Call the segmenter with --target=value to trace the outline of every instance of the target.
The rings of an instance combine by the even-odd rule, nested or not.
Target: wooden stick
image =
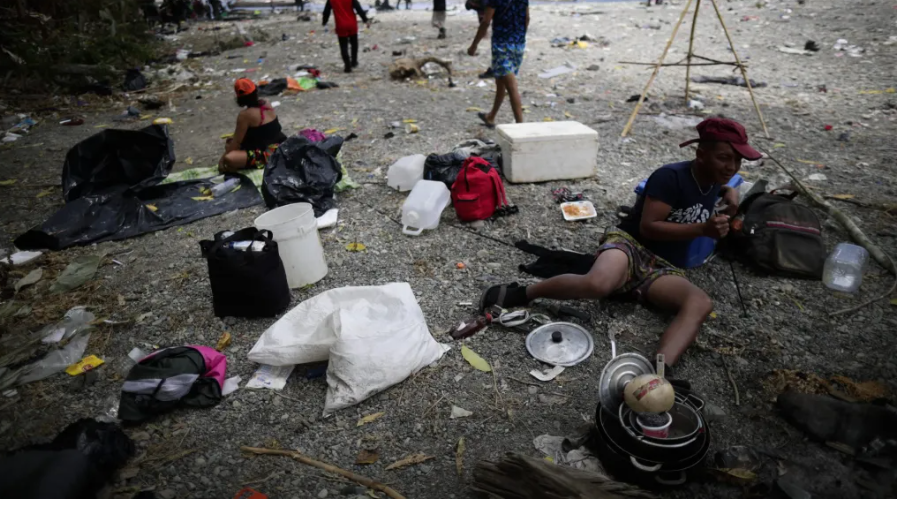
[[[693,17],[689,39],[689,46],[687,55],[686,70],[685,101],[685,105],[689,105],[690,75],[690,67],[692,62],[694,39],[696,25],[700,8],[701,0],[697,0]]]
[[[895,292],[897,285],[896,281],[894,281],[890,289],[885,293],[863,303],[859,305],[850,308],[844,309],[831,313],[830,316],[836,316],[844,314],[858,310],[867,306],[871,304],[879,301],[890,296]]]
[[[693,0],[688,0],[684,9],[675,25],[671,36],[666,45],[664,50],[655,67],[652,74],[643,90],[639,99],[629,119],[620,136],[625,138],[629,132],[634,121],[645,99],[647,93],[658,73],[682,23],[689,9],[692,4]]]
[[[704,63],[694,63],[688,65],[692,66],[715,66],[724,65],[737,67],[739,65],[734,62],[706,62]],[[651,63],[627,61],[618,61],[619,64],[641,65],[650,66],[655,66],[659,64],[655,63]],[[685,63],[677,62],[675,63],[665,63],[660,66],[662,67],[682,67],[689,66]],[[694,55],[695,59],[700,57]]]
[[[352,481],[370,488],[384,493],[394,499],[404,499],[406,498],[391,488],[383,484],[338,467],[310,458],[297,451],[295,451],[261,448],[257,448],[246,446],[241,446],[242,451],[256,454],[277,455],[290,457],[297,461],[344,477]]]
[[[790,171],[774,157],[769,152],[767,158],[771,160],[787,174],[802,194],[809,198],[815,205],[823,209],[840,223],[849,233],[851,238],[857,243],[865,248],[877,262],[895,276],[897,275],[896,265],[883,251],[880,247],[873,243],[847,215],[816,193],[812,191],[805,185]]]
[[[740,406],[739,390],[731,372],[731,371],[726,362],[724,354],[719,353],[721,360],[726,372],[726,375],[732,386],[734,391],[735,403],[736,406]]]
[[[896,205],[887,203],[871,203],[862,201],[849,197],[844,197],[832,195],[824,195],[823,198],[831,200],[835,200],[849,203],[860,207],[880,210],[889,212],[889,211],[896,211]]]
[[[727,39],[735,59],[739,66],[742,75],[751,98],[752,102],[764,131],[765,137],[770,139],[770,137],[766,124],[754,95],[750,81],[737,53],[732,39],[717,5],[716,0],[711,0],[713,6]]]

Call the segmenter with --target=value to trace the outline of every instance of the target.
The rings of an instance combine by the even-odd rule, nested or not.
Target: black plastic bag
[[[126,92],[142,90],[147,88],[148,83],[144,75],[137,69],[129,69],[126,73],[122,88]]]
[[[269,159],[264,172],[262,192],[267,207],[272,208],[299,202],[306,202],[312,205],[316,218],[335,206],[334,187],[342,178],[341,168],[335,157],[339,152],[343,142],[341,137],[330,137],[323,141],[313,144],[301,136],[291,136],[277,148]]]
[[[59,250],[72,246],[123,239],[191,222],[230,211],[253,206],[262,202],[253,182],[247,177],[239,174],[226,174],[227,178],[240,178],[240,189],[211,200],[198,201],[193,199],[201,196],[201,189],[214,186],[210,179],[185,181],[150,187],[134,189],[122,184],[112,187],[96,194],[82,197],[69,202],[42,224],[19,236],[15,241],[16,246],[24,250],[48,249]]]
[[[257,88],[259,96],[272,96],[277,95],[284,91],[287,87],[287,78],[278,78],[272,80],[267,84],[258,86]]]
[[[213,240],[200,240],[201,253],[207,260],[214,312],[217,317],[273,317],[285,310],[290,303],[291,295],[284,267],[279,254],[277,242],[273,241],[271,231],[260,231],[253,227],[243,229],[225,237],[223,232],[216,233]],[[241,250],[227,246],[232,242],[244,242],[261,243],[264,247],[258,251],[250,249]]]
[[[165,126],[151,125],[141,130],[129,130],[107,129],[80,142],[68,151],[63,168],[62,185],[65,202],[70,202],[84,196],[92,195],[118,185],[125,185],[133,189],[150,186],[164,179],[175,163],[173,143]]]
[[[452,188],[458,174],[460,172],[466,158],[455,153],[449,153],[441,155],[432,152],[426,159],[424,165],[424,171],[423,175],[424,179],[443,182],[448,188]]]

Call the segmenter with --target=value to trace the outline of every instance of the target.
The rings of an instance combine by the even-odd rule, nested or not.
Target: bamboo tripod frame
[[[734,57],[734,63],[721,62],[697,56],[695,57],[709,61],[701,64],[692,64],[693,55],[693,46],[696,24],[698,17],[701,0],[696,0],[696,5],[692,21],[689,43],[689,47],[686,59],[686,82],[684,99],[685,103],[689,103],[690,71],[691,65],[732,65],[739,68],[762,127],[766,138],[770,138],[767,127],[754,94],[745,66],[741,61],[735,49],[734,44],[717,4],[716,0],[710,0],[726,37]],[[620,136],[625,137],[629,132],[643,104],[649,89],[662,67],[681,64],[664,64],[665,59],[682,23],[693,4],[693,0],[688,0],[675,25],[671,36],[668,40],[662,54],[654,66],[653,72],[644,88],[636,105],[629,119]]]

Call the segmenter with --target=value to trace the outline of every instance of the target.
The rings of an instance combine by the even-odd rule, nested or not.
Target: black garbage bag
[[[257,88],[259,96],[272,96],[277,95],[284,91],[287,87],[287,78],[278,78],[272,80],[267,84],[258,86]]]
[[[426,159],[424,165],[424,171],[423,175],[424,179],[443,182],[449,188],[451,188],[466,159],[464,156],[452,152],[441,155],[434,153],[430,154]]]
[[[123,239],[191,222],[230,211],[253,206],[262,203],[261,198],[254,185],[248,177],[238,174],[226,174],[228,178],[236,177],[241,180],[240,188],[212,200],[193,200],[202,196],[201,189],[214,186],[210,179],[185,181],[156,186],[135,188],[122,184],[110,187],[95,194],[81,197],[69,202],[41,225],[19,236],[15,241],[16,246],[24,250],[48,249],[59,250],[72,246]]]
[[[117,185],[126,185],[134,189],[150,186],[164,179],[175,163],[173,144],[164,125],[151,125],[140,130],[107,129],[80,142],[70,149],[66,156],[63,168],[62,181],[64,200],[70,202],[84,196],[91,195]]]
[[[147,88],[148,83],[144,75],[137,69],[129,69],[126,73],[122,88],[126,92],[142,90]]]
[[[296,135],[290,137],[278,147],[269,159],[264,172],[262,194],[268,208],[274,208],[292,203],[305,202],[312,205],[316,217],[320,216],[329,209],[335,207],[334,187],[342,178],[341,168],[335,157],[339,152],[343,142],[342,137],[331,137],[314,144],[304,137]]]

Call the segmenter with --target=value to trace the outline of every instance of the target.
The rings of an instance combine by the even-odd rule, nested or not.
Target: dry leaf
[[[715,319],[718,317],[717,313],[713,311],[709,315],[710,318]]]
[[[551,122],[553,121],[552,117],[546,116],[548,117],[544,117],[543,122]]]
[[[896,304],[897,306],[897,300],[896,298],[892,298],[890,301],[890,304],[895,306]]]
[[[346,250],[352,252],[361,252],[366,250],[366,246],[364,244],[356,242],[353,242],[346,245]]]
[[[566,111],[565,113],[564,111],[564,116],[567,118],[573,118],[573,115]]]
[[[834,199],[843,200],[851,199],[855,197],[854,195],[850,194],[836,194],[834,195],[830,195],[829,197]]]
[[[281,445],[279,441],[273,438],[269,438],[263,441],[263,443],[266,448],[271,449],[281,449]]]
[[[31,271],[24,277],[16,282],[14,287],[17,294],[22,288],[27,286],[32,285],[38,282],[42,277],[43,272],[41,268],[36,269]]]
[[[192,200],[199,201],[208,201],[213,200],[213,197],[209,196],[210,197],[202,196],[200,197],[191,197]]]
[[[482,110],[481,108],[472,106],[472,107],[465,108],[467,112],[481,112]]]
[[[186,159],[185,157],[184,163],[189,164],[193,164],[193,158],[191,157],[187,157]]]
[[[227,133],[225,134],[220,135],[221,140],[222,139],[233,138],[234,134],[235,133]]]
[[[228,332],[224,332],[218,341],[216,346],[216,350],[220,352],[227,348],[230,345],[232,338],[231,334]]]
[[[36,198],[42,198],[47,196],[53,193],[54,188],[49,188],[39,192],[36,196]]]
[[[376,494],[373,489],[369,489],[366,493],[366,495],[373,499],[380,499],[381,497]]]
[[[755,473],[749,470],[741,468],[725,468],[721,469],[714,469],[741,482],[748,482],[753,481],[758,477]]]
[[[158,207],[152,204],[148,204],[147,203],[146,208],[153,212],[157,212],[158,211]]]
[[[889,396],[889,390],[883,383],[875,381],[856,382],[847,377],[838,375],[831,378],[831,380],[842,385],[847,389],[849,394],[853,397],[863,401],[871,401],[879,398],[883,398]]]
[[[379,412],[372,414],[368,415],[360,419],[357,423],[357,427],[360,427],[364,425],[372,422],[385,415],[385,412]]]
[[[475,352],[466,346],[462,344],[461,352],[464,359],[473,367],[478,370],[485,372],[491,372],[491,367],[486,361]]]
[[[465,450],[465,441],[464,437],[460,437],[457,443],[455,455],[457,473],[460,477],[462,475],[463,467],[463,457]]]
[[[406,457],[391,464],[387,466],[385,470],[392,470],[402,468],[413,465],[418,464],[423,462],[434,458],[434,456],[425,455],[424,453],[417,453]]]
[[[359,452],[355,461],[355,465],[367,465],[375,463],[379,458],[379,453],[375,450],[364,449]]]
[[[125,305],[126,303],[125,297],[123,295],[119,294],[118,296],[117,294],[117,302],[120,307]]]
[[[409,124],[418,122],[414,119],[405,119],[404,118],[403,123]]]
[[[17,182],[17,180],[15,179],[8,179],[10,180],[0,181],[0,186],[11,186]]]

